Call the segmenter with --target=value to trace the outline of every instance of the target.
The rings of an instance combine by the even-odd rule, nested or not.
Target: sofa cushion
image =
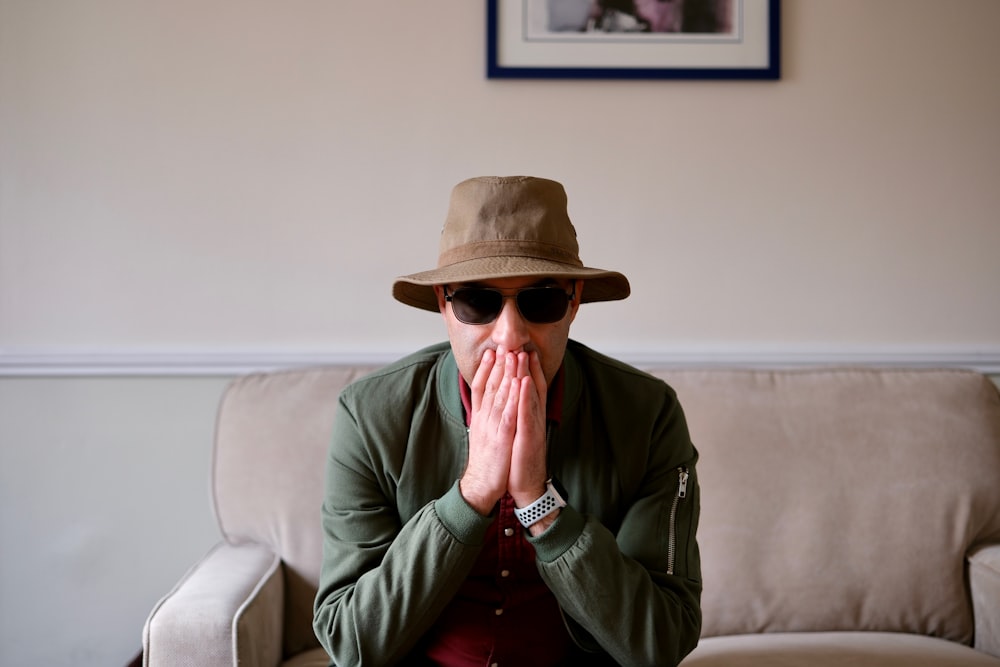
[[[314,368],[302,370],[247,375],[230,383],[222,399],[218,417],[212,476],[215,512],[224,537],[233,543],[249,540],[267,545],[282,558],[285,595],[284,655],[291,655],[318,645],[312,630],[312,603],[316,592],[322,548],[320,514],[323,492],[325,462],[339,392],[346,384],[371,370],[363,368]]]
[[[980,374],[958,371],[827,370],[781,371],[684,370],[657,373],[675,387],[687,415],[693,440],[700,452],[699,475],[702,492],[702,511],[698,537],[703,559],[703,636],[789,631],[862,630],[918,633],[969,643],[973,632],[970,598],[966,589],[965,554],[974,543],[1000,541],[1000,403],[996,387]]]
[[[1000,667],[1000,659],[984,654],[962,645],[940,639],[915,635],[869,632],[838,632],[834,633],[783,633],[707,638],[681,663],[681,667],[840,667],[847,665],[854,667],[972,667]]]
[[[320,648],[303,652],[283,662],[281,667],[327,667],[330,663],[330,659],[324,649]]]

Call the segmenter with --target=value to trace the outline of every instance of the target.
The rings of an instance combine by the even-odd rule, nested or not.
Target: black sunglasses
[[[519,289],[512,295],[505,295],[500,289],[480,287],[460,287],[450,294],[446,285],[444,291],[445,300],[450,303],[457,319],[465,324],[484,325],[495,321],[501,312],[505,298],[513,298],[522,317],[529,322],[537,324],[553,323],[561,320],[566,314],[576,291],[568,293],[558,286],[538,286]]]

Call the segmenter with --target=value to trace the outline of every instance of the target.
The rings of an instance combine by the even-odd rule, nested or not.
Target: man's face
[[[459,369],[465,381],[471,383],[485,351],[500,346],[511,353],[537,351],[546,382],[550,384],[561,366],[571,325],[578,310],[583,281],[540,279],[536,277],[507,278],[467,284],[451,284],[447,286],[450,294],[460,287],[485,287],[502,290],[506,294],[512,295],[520,288],[544,285],[555,285],[567,292],[575,292],[565,316],[556,323],[538,324],[525,320],[513,299],[504,298],[502,310],[495,320],[487,324],[467,324],[460,321],[453,312],[452,305],[446,302],[443,285],[435,287],[440,309],[445,320],[452,348]]]

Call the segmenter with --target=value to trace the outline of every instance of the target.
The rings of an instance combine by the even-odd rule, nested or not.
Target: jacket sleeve
[[[322,509],[323,556],[313,620],[315,634],[336,665],[392,664],[403,658],[421,638],[453,596],[476,560],[491,518],[481,516],[462,499],[456,484],[440,498],[425,505],[403,525],[393,501],[395,490],[378,458],[379,450],[360,429],[353,413],[341,396],[327,462],[325,498]]]
[[[582,515],[569,504],[545,533],[530,539],[535,547],[541,576],[557,598],[567,618],[567,625],[578,645],[594,652],[604,652],[621,665],[677,665],[697,644],[701,626],[701,579],[699,554],[695,537],[699,512],[699,492],[695,467],[697,457],[680,407],[670,391],[671,400],[661,413],[648,444],[642,442],[634,451],[648,454],[632,464],[648,466],[615,534],[594,517]]]

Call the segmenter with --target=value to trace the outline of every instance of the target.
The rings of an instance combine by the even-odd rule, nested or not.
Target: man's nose
[[[528,325],[518,309],[514,297],[504,297],[503,306],[493,325],[492,338],[497,345],[502,345],[507,351],[518,352],[529,342]]]

